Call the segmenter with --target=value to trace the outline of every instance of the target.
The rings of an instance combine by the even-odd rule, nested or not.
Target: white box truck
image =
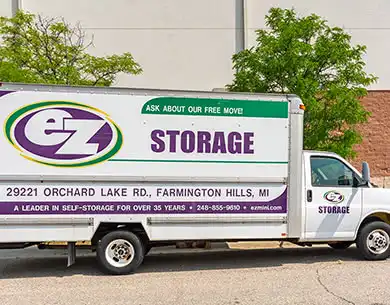
[[[43,247],[51,242],[63,242],[68,248],[68,265],[75,262],[75,242],[89,241],[91,249],[96,252],[99,264],[108,274],[128,274],[136,270],[151,247],[174,244],[179,241],[229,241],[268,240],[287,241],[303,246],[317,243],[328,244],[337,249],[344,249],[355,243],[364,259],[383,260],[390,255],[390,191],[374,187],[370,182],[368,165],[363,163],[362,174],[341,157],[331,152],[302,151],[304,106],[298,96],[290,95],[256,94],[92,87],[77,87],[3,83],[0,88],[0,118],[4,131],[0,139],[0,248],[20,248],[36,245]]]

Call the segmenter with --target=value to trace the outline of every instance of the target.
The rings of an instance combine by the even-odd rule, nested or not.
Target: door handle
[[[307,200],[308,202],[312,202],[312,190],[307,190]]]

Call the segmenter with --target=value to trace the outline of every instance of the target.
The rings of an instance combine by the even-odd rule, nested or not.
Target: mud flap
[[[75,264],[76,256],[76,249],[75,242],[68,242],[67,246],[68,258],[68,262],[67,267],[69,267]]]

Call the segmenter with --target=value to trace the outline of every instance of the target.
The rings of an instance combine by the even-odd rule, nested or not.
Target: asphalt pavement
[[[65,252],[61,250],[38,250],[34,248],[22,250],[0,250],[0,305],[17,305],[54,304],[67,305],[90,304],[96,305],[111,304],[119,305],[124,304],[156,305],[249,304],[253,305],[268,304],[332,304],[381,305],[390,304],[390,292],[388,282],[390,271],[390,261],[370,262],[361,260],[355,248],[342,251],[336,251],[328,247],[317,247],[313,248],[274,248],[249,250],[229,249],[168,251],[154,250],[146,257],[144,263],[136,274],[124,276],[104,276],[96,267],[95,258],[93,254],[79,252],[76,264],[67,269]]]

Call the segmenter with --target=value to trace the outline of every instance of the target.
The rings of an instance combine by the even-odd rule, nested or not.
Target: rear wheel
[[[133,273],[141,264],[144,258],[144,246],[140,238],[132,232],[124,231],[114,231],[105,235],[97,245],[97,258],[99,265],[103,271],[108,274],[120,275]]]
[[[368,260],[382,260],[387,259],[390,255],[390,225],[386,223],[380,221],[376,221],[367,224],[363,227],[359,233],[357,240],[357,246],[363,257]]]
[[[353,243],[354,242],[337,242],[333,243],[329,243],[329,246],[333,248],[333,249],[340,250],[344,250],[350,247]]]

